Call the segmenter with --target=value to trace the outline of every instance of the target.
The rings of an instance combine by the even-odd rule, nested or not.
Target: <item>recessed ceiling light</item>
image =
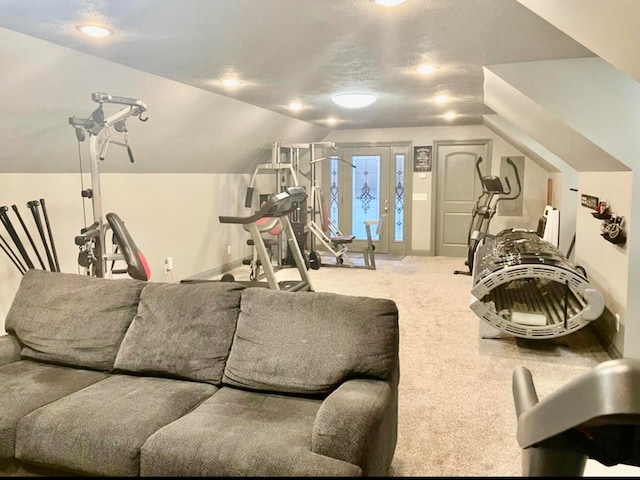
[[[455,112],[451,111],[446,113],[445,112],[444,116],[447,120],[451,120],[455,119],[457,115]]]
[[[434,73],[437,69],[437,68],[431,65],[421,65],[416,69],[418,73],[425,75],[429,75]]]
[[[376,4],[388,7],[391,7],[399,5],[405,2],[407,0],[373,0]]]
[[[439,95],[434,98],[434,102],[442,104],[445,103],[449,100],[448,96],[444,95]]]
[[[288,108],[293,111],[298,111],[302,109],[303,107],[304,106],[300,103],[298,102],[293,102],[289,104]]]
[[[78,30],[86,35],[96,38],[102,38],[114,34],[110,30],[104,27],[96,25],[79,25],[77,28]]]
[[[345,93],[341,94],[337,94],[332,97],[333,102],[340,106],[347,108],[362,108],[370,105],[376,101],[376,96],[372,94],[366,93]]]
[[[230,88],[236,87],[240,85],[240,81],[234,78],[227,78],[222,80],[222,84],[226,87],[232,87]]]
[[[337,119],[332,117],[328,117],[326,121],[329,125],[335,125],[337,123]]]

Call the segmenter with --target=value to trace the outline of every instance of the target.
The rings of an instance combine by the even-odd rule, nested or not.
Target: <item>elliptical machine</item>
[[[476,161],[476,170],[482,186],[482,193],[478,198],[473,208],[468,237],[468,245],[466,265],[469,270],[455,270],[453,274],[471,275],[473,270],[473,266],[476,249],[483,243],[484,239],[491,236],[488,233],[490,223],[497,210],[499,202],[506,200],[515,200],[521,195],[521,183],[518,170],[513,161],[508,156],[505,161],[511,166],[514,172],[517,185],[517,192],[512,195],[512,190],[508,177],[504,177],[505,188],[499,176],[483,176],[479,166],[483,160],[480,156]]]

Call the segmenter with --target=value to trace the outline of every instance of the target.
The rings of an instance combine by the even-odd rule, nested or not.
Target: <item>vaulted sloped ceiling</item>
[[[640,55],[638,55],[638,46],[640,46],[640,1],[633,0],[517,0],[523,5],[592,51],[597,55],[618,69],[640,82]]]
[[[607,171],[628,170],[638,165],[637,153],[640,149],[637,132],[640,122],[640,59],[636,49],[640,42],[640,2],[633,0],[610,2],[599,0],[517,0],[523,5],[590,49],[600,57],[512,63],[497,65],[485,65],[484,85],[485,103],[504,119],[547,148],[577,171]]]
[[[78,163],[75,136],[66,119],[72,115],[87,116],[97,107],[90,99],[93,91],[143,99],[149,107],[149,123],[130,122],[131,143],[137,163],[130,165],[124,149],[110,148],[108,161],[101,165],[103,172],[200,172],[223,173],[251,172],[256,164],[268,159],[273,141],[303,143],[323,140],[332,129],[381,128],[482,124],[482,115],[493,113],[483,100],[483,65],[553,59],[594,57],[592,52],[515,0],[410,0],[396,9],[381,7],[368,0],[0,0],[0,61],[2,94],[0,101],[4,127],[0,132],[0,172],[76,172]],[[331,95],[345,89],[367,90],[379,95],[373,107],[362,110],[341,109],[331,102]],[[100,42],[83,37],[75,27],[83,22],[106,23],[116,35]],[[235,72],[243,81],[244,87],[232,92],[221,87],[220,77]],[[434,62],[440,70],[428,78],[417,74],[416,66]],[[287,109],[287,103],[296,98],[306,107],[296,113]],[[450,95],[450,104],[438,105],[433,98],[442,92]],[[455,120],[443,119],[447,109],[459,112]],[[339,118],[335,127],[325,122],[329,114]]]
[[[110,147],[108,157],[100,166],[102,172],[145,173],[250,173],[256,164],[270,159],[272,142],[320,141],[330,130],[233,99],[75,51],[38,39],[0,28],[0,64],[4,73],[0,78],[0,109],[3,115],[3,128],[0,132],[3,147],[0,151],[0,172],[79,172],[78,146],[73,129],[67,119],[74,115],[86,118],[99,106],[91,100],[91,92],[102,92],[141,99],[147,104],[149,121],[143,123],[134,118],[126,122],[136,163],[130,164],[125,148]],[[88,169],[88,140],[81,144],[85,172]],[[105,104],[106,113],[118,111],[116,106]]]

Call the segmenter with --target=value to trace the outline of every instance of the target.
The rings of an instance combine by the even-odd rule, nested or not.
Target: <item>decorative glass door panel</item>
[[[371,236],[377,253],[390,253],[405,254],[407,250],[408,215],[405,200],[407,193],[407,168],[410,168],[409,145],[385,146],[340,147],[337,156],[331,158],[323,172],[324,189],[329,192],[328,213],[330,219],[343,235],[355,235],[356,239],[348,247],[348,251],[356,254],[361,253],[366,244],[367,235],[365,221],[381,222],[381,228],[375,223],[370,225]]]
[[[380,206],[380,173],[381,155],[352,155],[352,163],[355,168],[353,172],[352,193],[352,212],[351,233],[355,235],[357,240],[367,240],[365,221],[378,220],[381,218]],[[377,233],[377,229],[373,228],[371,232],[372,239],[379,240]]]

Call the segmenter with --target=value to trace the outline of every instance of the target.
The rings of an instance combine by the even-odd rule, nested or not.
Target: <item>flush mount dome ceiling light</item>
[[[382,6],[391,7],[399,5],[405,2],[407,0],[374,0],[374,4],[375,3]]]
[[[355,109],[356,108],[362,108],[370,105],[376,101],[376,96],[372,94],[366,93],[343,93],[341,94],[337,94],[332,97],[333,102],[342,107]]]
[[[101,38],[109,36],[114,33],[105,27],[97,25],[88,24],[84,24],[76,27],[79,31],[88,36],[96,38]]]

